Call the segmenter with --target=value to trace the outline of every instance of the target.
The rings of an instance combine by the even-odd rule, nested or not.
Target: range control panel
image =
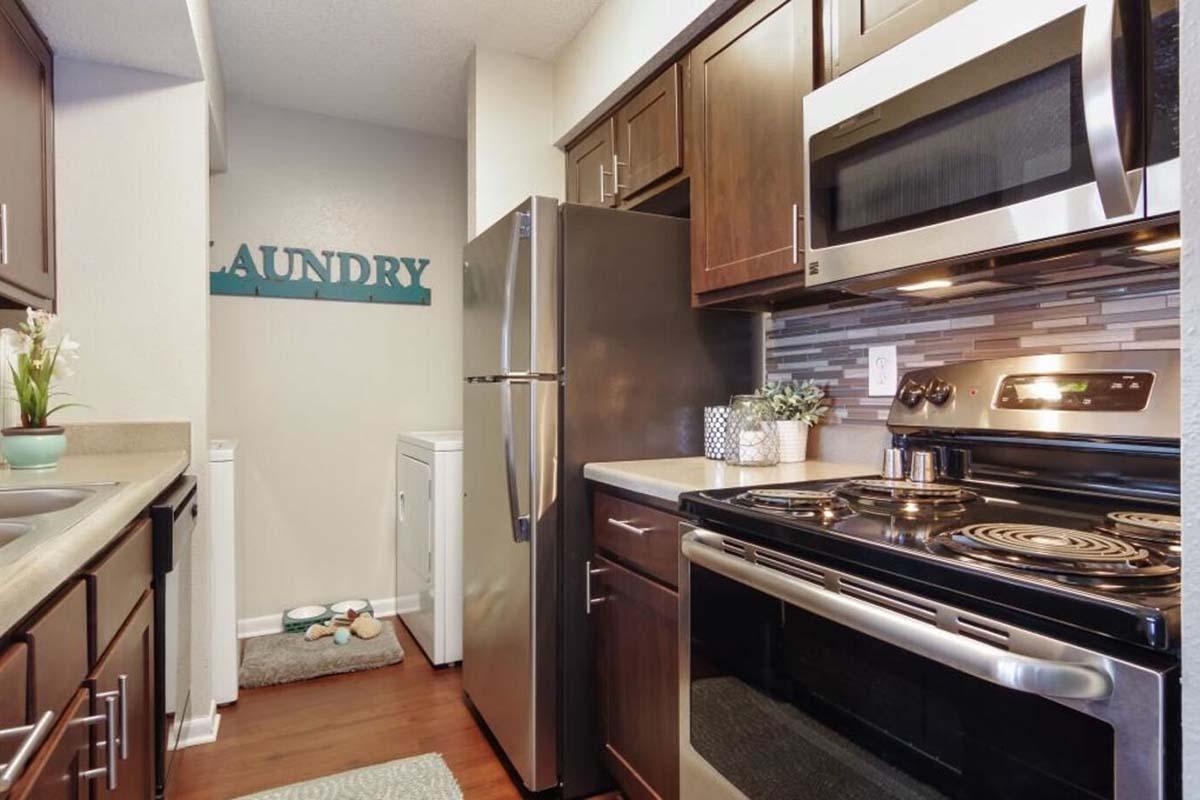
[[[1089,411],[1105,412],[1124,411],[1141,411],[1147,406],[1154,377],[1152,372],[1098,372],[1065,374],[1032,374],[1007,376],[1001,381],[995,402],[996,408],[1030,410]]]
[[[890,427],[897,430],[933,429],[1133,438],[1179,439],[1179,351],[1131,351],[1066,354],[1051,354],[931,366],[907,372],[901,380],[887,419]]]

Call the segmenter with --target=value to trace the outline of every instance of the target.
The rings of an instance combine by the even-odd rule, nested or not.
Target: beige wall
[[[468,238],[485,229],[529,196],[537,194],[563,199],[565,190],[565,160],[562,152],[553,146],[554,95],[552,65],[535,59],[486,49],[477,49],[472,55],[468,67]]]
[[[269,244],[430,258],[423,280],[433,293],[430,307],[261,298],[211,297],[212,435],[238,438],[243,505],[239,535],[240,619],[267,615],[298,604],[351,597],[388,598],[416,591],[404,578],[397,588],[394,572],[394,440],[400,430],[461,426],[461,248],[465,238],[465,146],[462,142],[373,125],[231,101],[226,110],[231,146],[228,173],[212,177],[212,268],[228,266],[239,244]]]
[[[208,105],[204,83],[124,68],[58,58],[55,67],[55,116],[58,307],[65,328],[82,343],[76,375],[63,386],[89,408],[65,410],[62,420],[187,420],[191,423],[192,471],[199,479],[202,498],[207,498],[207,454],[208,320],[206,262],[208,215]],[[207,519],[203,516],[193,538],[193,710],[201,716],[209,710],[209,544]]]
[[[554,142],[562,146],[577,136],[594,121],[596,109],[609,106],[647,78],[712,21],[734,4],[734,0],[606,0],[576,36],[557,55],[554,65]]]

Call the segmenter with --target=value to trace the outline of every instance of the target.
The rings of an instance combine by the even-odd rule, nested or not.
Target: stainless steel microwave
[[[1070,241],[1178,214],[1180,198],[1178,54],[1178,0],[1048,0],[1015,4],[1007,0],[976,0],[972,4],[804,98],[805,218],[806,271],[808,285],[846,282],[919,265],[968,262],[1008,250],[1036,250],[1039,243]]]

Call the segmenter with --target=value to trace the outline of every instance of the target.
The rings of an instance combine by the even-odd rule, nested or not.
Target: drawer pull
[[[610,517],[607,521],[610,525],[639,536],[642,536],[653,531],[654,527],[639,527],[633,524],[633,520],[618,520]]]
[[[0,794],[6,795],[22,774],[29,760],[37,751],[51,730],[55,717],[55,711],[45,711],[35,724],[0,730],[0,740],[5,740],[24,737],[22,742],[12,760],[6,764],[0,765]]]
[[[590,615],[593,606],[604,602],[607,599],[603,597],[592,598],[592,576],[598,576],[603,574],[607,571],[602,568],[592,568],[590,559],[585,562],[585,596],[586,602],[585,609],[585,613]]]
[[[105,729],[104,754],[105,766],[82,771],[79,775],[81,779],[87,780],[104,777],[108,791],[115,791],[118,787],[117,762],[118,753],[117,734],[117,698],[111,695],[104,697],[105,713],[78,718],[70,723],[89,726],[103,724]]]
[[[128,708],[127,701],[128,687],[128,676],[124,674],[118,676],[118,689],[100,693],[95,697],[106,701],[110,698],[115,698],[118,706],[119,728],[119,737],[118,741],[121,760],[128,760]]]

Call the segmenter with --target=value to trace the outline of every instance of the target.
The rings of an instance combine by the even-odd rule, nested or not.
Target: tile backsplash
[[[891,398],[868,396],[867,350],[873,345],[896,344],[899,375],[910,369],[959,361],[1033,354],[1126,349],[1179,349],[1179,273],[1175,270],[984,296],[923,303],[894,301],[810,308],[773,314],[766,325],[766,367],[769,380],[811,378],[829,387],[836,421],[884,424]]]

